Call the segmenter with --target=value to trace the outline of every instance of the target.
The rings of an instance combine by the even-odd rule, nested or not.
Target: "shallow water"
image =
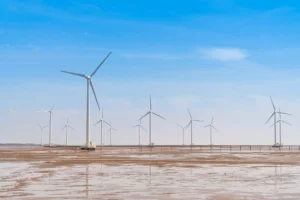
[[[32,198],[63,199],[61,198],[76,199],[88,198],[95,199],[192,199],[198,199],[202,200],[211,199],[285,199],[300,199],[300,166],[254,165],[241,165],[237,166],[215,165],[193,165],[193,168],[182,167],[160,167],[131,165],[113,166],[109,166],[98,164],[82,165],[78,165],[70,167],[65,167],[42,169],[43,173],[37,168],[31,167],[26,169],[26,173],[24,173],[25,164],[20,167],[12,166],[13,170],[7,168],[10,163],[3,168],[1,164],[1,171],[7,171],[6,176],[1,175],[1,178],[9,176],[7,174],[19,176],[19,180],[22,179],[21,174],[25,175],[34,171],[34,174],[29,178],[25,176],[26,184],[17,190],[10,190],[13,181],[6,185],[1,185],[0,196],[16,196],[20,193],[24,193],[23,200],[28,196],[28,199]]]

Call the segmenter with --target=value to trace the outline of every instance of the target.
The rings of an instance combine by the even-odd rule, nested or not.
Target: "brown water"
[[[83,156],[82,152],[55,150],[46,151],[37,149],[34,153],[39,155],[40,161],[29,159],[25,161],[1,161],[0,166],[0,197],[10,199],[108,199],[183,199],[218,200],[255,199],[259,200],[268,199],[287,199],[300,200],[300,166],[293,161],[300,160],[300,155],[296,154],[283,153],[279,155],[266,153],[237,154],[211,154],[207,153],[181,154],[135,155],[128,154],[128,158],[135,157],[146,160],[135,165],[132,161],[128,164],[124,163],[108,162],[98,163],[101,156],[98,151],[86,155],[89,159],[99,157],[97,161],[87,164],[82,163],[69,165],[68,161],[73,162]],[[242,163],[227,164],[223,163],[217,164],[200,164],[192,162],[196,158],[200,157],[209,160],[238,160]],[[253,160],[258,159],[265,160],[265,163],[242,164],[248,159]],[[154,161],[174,159],[174,163],[160,165]],[[67,163],[57,165],[52,163],[58,162],[62,157]],[[179,161],[184,158],[190,159],[191,163]],[[47,161],[40,159],[44,157],[48,154]],[[280,164],[271,164],[275,162],[284,161]],[[110,152],[106,152],[107,157]]]

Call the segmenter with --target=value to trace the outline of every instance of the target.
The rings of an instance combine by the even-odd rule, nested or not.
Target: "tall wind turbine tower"
[[[68,122],[68,118],[67,117],[67,122],[64,127],[63,129],[66,129],[66,147],[68,144],[68,128],[72,128],[70,129],[75,130]]]
[[[193,122],[204,122],[201,120],[194,120],[192,117],[191,113],[190,113],[189,109],[187,109],[190,116],[190,120],[188,125],[186,126],[186,130],[190,125],[191,127],[191,147],[193,144]]]
[[[55,105],[55,103],[50,110],[44,112],[48,112],[49,114],[49,146],[53,145],[52,144],[52,118],[53,112],[52,114],[53,110],[53,109]]]
[[[146,132],[147,132],[145,128],[141,125],[141,120],[140,118],[139,122],[140,123],[134,126],[133,127],[133,128],[138,127],[139,133],[139,145],[141,145],[140,140],[140,132],[141,128]]]
[[[49,126],[47,125],[45,125],[45,126],[41,124],[37,125],[40,127],[41,131],[41,147],[43,144],[43,130],[47,127]]]
[[[138,120],[141,120],[148,115],[149,115],[149,146],[153,145],[152,144],[151,137],[151,122],[152,114],[163,119],[166,119],[164,118],[158,114],[153,112],[152,109],[152,107],[151,96],[149,97],[150,101],[150,110],[143,116]]]
[[[182,137],[183,141],[183,146],[184,144],[184,140],[185,128],[182,126],[178,124],[175,124],[182,129],[182,135],[183,139]]]
[[[215,129],[218,133],[218,131],[213,125],[214,116],[213,118],[212,116],[212,120],[210,124],[204,127],[205,128],[210,127],[210,144],[212,147],[213,142],[212,144],[212,129]]]
[[[94,87],[92,81],[92,77],[96,74],[99,69],[109,56],[110,56],[111,52],[110,52],[98,66],[93,72],[92,74],[88,75],[64,71],[61,72],[66,73],[82,77],[86,79],[87,83],[87,101],[86,124],[86,142],[82,149],[91,150],[95,150],[95,146],[91,145],[90,142],[90,97],[89,93],[90,89],[91,86],[97,105],[99,110],[100,110],[100,106],[99,105]]]

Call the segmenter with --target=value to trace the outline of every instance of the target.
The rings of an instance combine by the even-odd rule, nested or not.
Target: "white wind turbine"
[[[52,118],[53,112],[52,114],[53,110],[54,106],[55,108],[55,103],[50,110],[44,112],[48,112],[49,114],[49,146],[53,145],[52,144]]]
[[[201,120],[195,120],[193,119],[191,114],[189,110],[190,109],[187,109],[190,116],[190,120],[189,123],[186,127],[186,130],[190,125],[191,127],[191,145],[193,145],[193,122],[204,122]]]
[[[276,136],[277,136],[276,131],[277,123],[279,123],[280,127],[280,144],[278,145],[281,145],[281,122],[283,122],[283,120],[281,120],[281,114],[290,115],[291,115],[291,114],[283,112],[280,111],[280,110],[277,112],[274,104],[271,97],[270,98],[271,102],[273,106],[274,110],[272,114],[266,123],[266,125],[273,116],[274,118],[274,124],[270,127],[274,126],[274,145],[277,145],[277,141]],[[276,118],[276,114],[279,114],[280,116],[280,120],[277,121]],[[285,121],[284,123],[286,123]]]
[[[279,112],[277,112],[279,115],[279,121],[278,119],[276,123],[279,123],[279,141],[281,146],[282,144],[282,139],[281,135],[282,131],[281,130],[282,122],[286,124],[291,126],[292,124],[289,123],[281,119],[281,115],[283,114],[287,115],[291,115],[291,114],[283,112],[280,111],[280,107],[279,110]],[[271,127],[275,125],[273,123],[273,125]]]
[[[141,145],[140,140],[140,132],[141,128],[146,132],[147,132],[145,128],[141,125],[141,120],[140,118],[139,122],[140,123],[134,126],[133,127],[133,128],[138,127],[139,133],[139,145]]]
[[[273,109],[273,112],[270,117],[266,123],[266,125],[273,116],[274,118],[274,144],[275,146],[277,142],[276,137],[276,108],[271,97],[270,98],[274,111]]]
[[[68,128],[70,128],[75,131],[75,130],[68,122],[68,117],[67,119],[67,123],[65,125],[62,130],[65,129],[66,129],[66,147],[68,144]]]
[[[183,146],[184,144],[184,140],[185,128],[182,126],[178,124],[175,124],[182,129],[182,132],[183,136],[182,134],[183,140]]]
[[[205,128],[210,127],[210,145],[212,145],[212,128],[216,130],[218,132],[219,132],[213,125],[214,116],[213,118],[212,116],[212,120],[210,124],[204,127]]]
[[[41,131],[41,147],[43,144],[43,130],[47,127],[49,126],[47,125],[45,125],[45,126],[41,124],[37,125],[40,127]]]
[[[109,121],[110,128],[109,129],[107,133],[105,134],[110,133],[110,147],[112,145],[111,138],[112,129],[113,131],[117,131],[117,129],[116,129],[111,126],[111,122]]]
[[[84,147],[81,148],[84,149],[95,149],[95,147],[90,144],[90,102],[89,97],[90,99],[89,91],[91,86],[97,105],[99,110],[100,110],[100,106],[99,105],[94,87],[92,81],[92,77],[96,74],[98,70],[110,55],[112,53],[110,52],[105,58],[98,66],[93,72],[91,75],[87,75],[76,73],[71,72],[63,71],[62,72],[78,76],[85,78],[87,81],[87,103],[86,122],[86,143]]]
[[[99,122],[101,126],[101,145],[103,145],[102,136],[103,122],[110,126],[110,124],[104,120],[103,113],[103,108],[102,111],[102,116],[100,120],[95,124],[94,125],[94,126],[98,124]]]
[[[154,115],[163,119],[166,119],[164,118],[158,114],[153,112],[152,109],[152,107],[151,96],[149,97],[150,99],[150,110],[143,116],[138,120],[141,120],[148,115],[149,115],[149,146],[153,145],[151,141],[151,119],[153,113]]]

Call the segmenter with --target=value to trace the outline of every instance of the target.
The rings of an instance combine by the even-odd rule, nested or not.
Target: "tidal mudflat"
[[[194,151],[178,149],[168,150],[146,150],[142,151],[129,149],[107,148],[93,152],[86,152],[75,149],[55,148],[43,148],[36,147],[23,149],[5,148],[0,148],[0,199],[7,199],[129,199],[201,199],[205,200],[268,199],[287,199],[300,200],[300,152],[278,152],[214,152],[194,150]]]

